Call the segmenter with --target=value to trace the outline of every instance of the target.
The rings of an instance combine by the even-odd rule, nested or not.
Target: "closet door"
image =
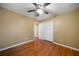
[[[45,40],[52,41],[53,41],[53,21],[48,21],[45,26],[46,27],[45,31],[46,30],[45,34],[46,36]]]
[[[53,41],[53,21],[47,21],[49,22],[44,22],[39,24],[39,38],[43,39],[44,40]]]
[[[39,37],[40,39],[44,39],[44,35],[45,37],[44,32],[44,23],[40,23],[39,26]]]

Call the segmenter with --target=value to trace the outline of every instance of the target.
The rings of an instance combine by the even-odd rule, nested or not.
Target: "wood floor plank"
[[[77,51],[75,51],[71,49],[60,46],[56,44],[52,43],[48,41],[36,39],[35,41],[25,44],[23,44],[14,48],[8,49],[4,51],[0,52],[0,55],[5,56],[79,56],[79,52]]]

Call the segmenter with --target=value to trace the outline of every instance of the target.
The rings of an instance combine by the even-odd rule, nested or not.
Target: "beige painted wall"
[[[73,47],[78,48],[79,48],[79,8],[78,10],[72,11],[67,13],[60,16],[58,16],[53,19],[55,23],[54,24],[54,37],[55,35],[54,40],[55,42],[59,43]]]
[[[17,44],[23,42],[30,40],[33,40],[34,34],[34,23],[35,21],[31,18],[21,15],[18,14],[11,11],[5,10],[7,9],[0,8],[0,48],[2,48]]]

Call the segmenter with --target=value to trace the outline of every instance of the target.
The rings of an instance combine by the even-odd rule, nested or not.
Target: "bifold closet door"
[[[46,21],[48,22],[43,22],[39,24],[39,38],[43,39],[44,40],[53,41],[53,21]]]
[[[45,30],[44,32],[44,23],[40,23],[39,26],[39,37],[40,39],[44,39],[45,35],[44,34]]]

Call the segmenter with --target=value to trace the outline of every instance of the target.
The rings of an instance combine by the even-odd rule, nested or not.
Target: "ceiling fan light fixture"
[[[38,9],[36,12],[40,14],[43,14],[43,10],[42,9]]]

